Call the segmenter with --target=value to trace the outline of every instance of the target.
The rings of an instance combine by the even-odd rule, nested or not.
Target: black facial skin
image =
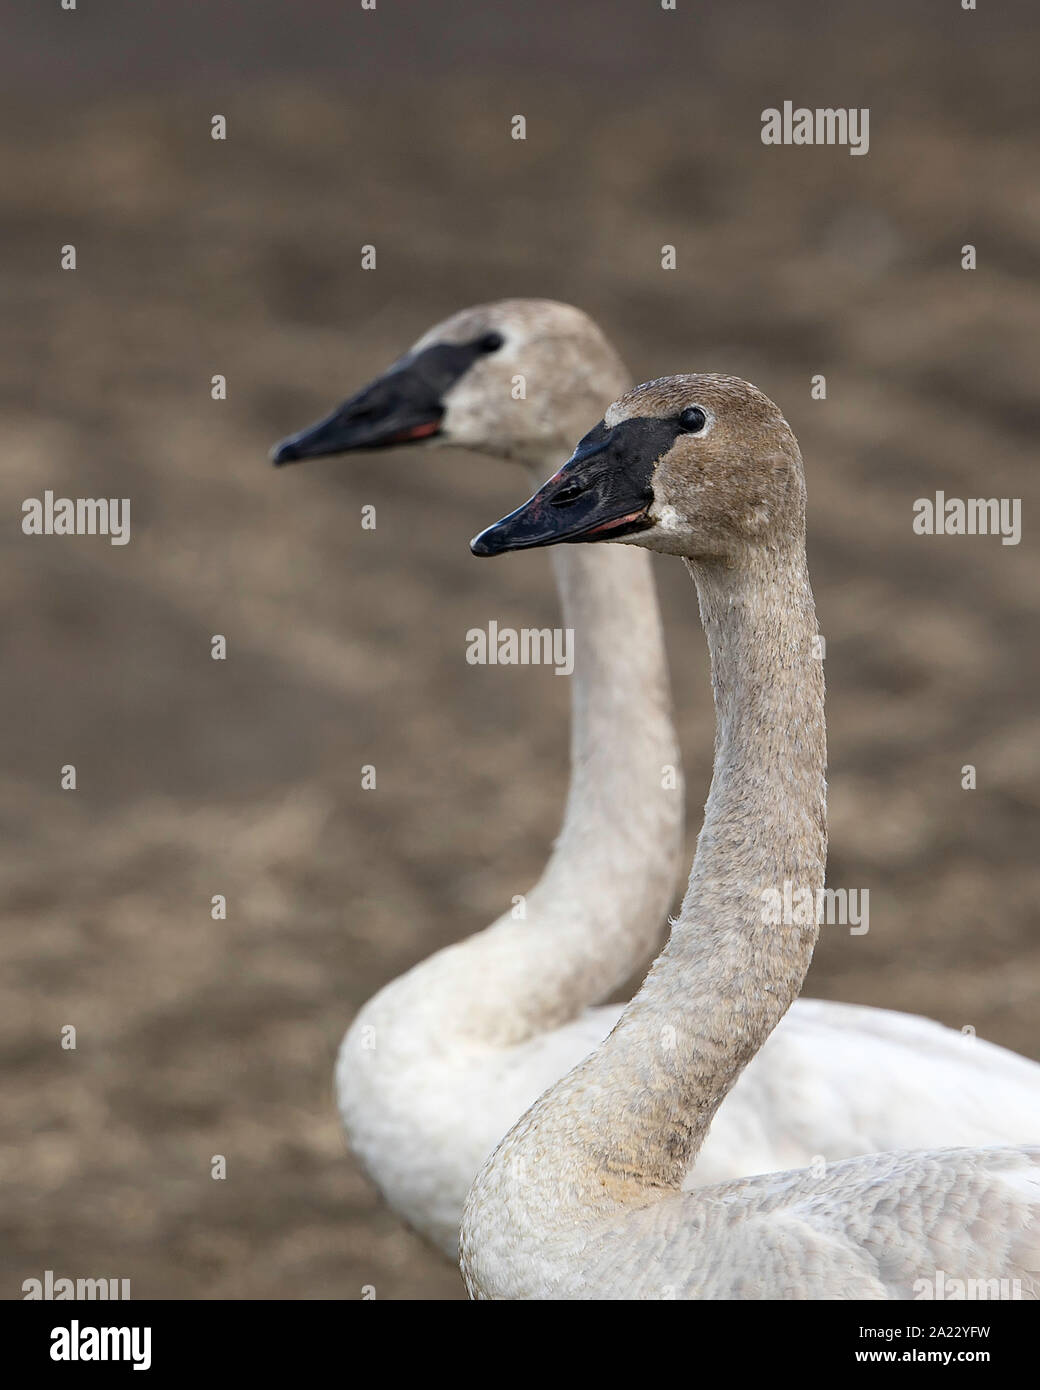
[[[614,539],[643,530],[652,524],[646,514],[653,499],[652,478],[655,465],[684,430],[676,418],[633,417],[610,429],[602,422],[581,440],[571,459],[522,506],[480,534],[471,543],[472,554],[483,557],[554,544]]]
[[[375,450],[438,434],[444,413],[443,397],[480,357],[497,350],[504,340],[498,333],[486,333],[469,344],[437,344],[398,363],[319,422],[281,441],[271,452],[272,462],[277,466],[305,459],[357,450]]]

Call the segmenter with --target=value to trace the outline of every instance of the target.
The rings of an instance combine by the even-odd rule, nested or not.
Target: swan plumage
[[[574,630],[574,670],[571,679],[571,780],[562,827],[538,884],[488,928],[425,959],[369,999],[343,1038],[335,1071],[339,1108],[351,1147],[392,1206],[454,1261],[463,1201],[473,1177],[495,1143],[532,1100],[599,1042],[597,1015],[588,1010],[608,998],[656,949],[682,864],[683,788],[656,597],[648,555],[573,548],[553,556],[564,626]],[[517,461],[537,476],[627,383],[627,372],[600,330],[576,307],[521,299],[465,310],[428,332],[389,370],[319,423],[281,443],[274,456],[277,463],[407,440],[457,444]]]
[[[732,1181],[633,1209],[603,1231],[584,1231],[577,1259],[573,1242],[544,1234],[515,1282],[495,1271],[494,1298],[693,1300],[905,1300],[946,1297],[1016,1300],[1039,1297],[1037,1223],[1040,1207],[1040,1146],[1031,1148],[948,1149],[881,1153],[831,1164],[821,1173],[803,1169]],[[483,1293],[471,1274],[471,1292]]]
[[[339,1107],[351,1146],[392,1207],[454,1260],[462,1207],[471,1182],[495,1144],[542,1092],[584,1058],[616,1024],[623,1006],[600,1004],[657,949],[679,873],[683,787],[670,716],[664,651],[648,557],[634,548],[567,546],[552,551],[564,614],[580,645],[572,686],[572,781],[564,827],[540,884],[528,895],[526,924],[506,913],[493,927],[420,963],[365,1004],[342,1041],[335,1074]],[[1027,1121],[1040,1133],[1040,1068],[1012,1053],[904,1013],[799,999],[725,1101],[686,1186],[921,1142],[924,1132],[945,1144],[1011,1141]],[[538,300],[509,300],[462,311],[427,331],[398,363],[325,419],[279,445],[278,462],[402,442],[413,448],[454,444],[517,462],[539,481],[630,382],[624,366],[598,327],[575,307]],[[676,770],[671,791],[662,790],[659,772],[666,763]]]
[[[819,891],[826,861],[826,743],[815,609],[804,557],[805,487],[798,444],[779,410],[760,391],[736,378],[702,375],[652,381],[621,398],[532,499],[472,542],[476,555],[608,537],[682,556],[695,581],[711,657],[717,724],[715,769],[688,889],[669,941],[606,1041],[545,1093],[504,1137],[475,1180],[462,1215],[461,1264],[470,1294],[480,1298],[907,1299],[939,1280],[995,1282],[1001,1297],[1040,1295],[1040,1146],[946,1148],[878,1153],[684,1191],[686,1179],[752,1058],[761,1057],[804,981],[819,929],[816,919],[778,923],[762,911],[762,890],[785,881]],[[921,1051],[941,1050],[937,1033],[915,1021]],[[882,1016],[875,1031],[891,1039],[901,1027]],[[1029,1140],[1030,1121],[1022,1118],[1018,1141]],[[791,1120],[806,1102],[794,1094]]]

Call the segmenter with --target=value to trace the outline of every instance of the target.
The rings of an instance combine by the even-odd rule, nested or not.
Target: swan
[[[470,1295],[480,1298],[906,1299],[943,1280],[1001,1281],[1007,1297],[1040,1297],[1040,1147],[977,1147],[877,1153],[815,1168],[772,1173],[684,1192],[683,1184],[724,1098],[790,1007],[804,980],[818,933],[815,914],[778,926],[762,911],[766,892],[786,880],[815,892],[824,882],[826,831],[824,685],[814,648],[817,626],[805,555],[805,485],[797,441],[777,407],[752,385],[725,375],[690,375],[653,380],[621,398],[532,499],[471,542],[477,556],[572,541],[618,540],[683,557],[695,583],[711,658],[717,729],[714,773],[686,896],[668,942],[610,1036],[515,1123],[480,1172],[464,1206],[460,1261]]]
[[[366,1002],[342,1040],[336,1067],[337,1102],[351,1148],[392,1207],[455,1263],[465,1193],[494,1145],[534,1100],[602,1040],[617,1012],[593,1010],[656,952],[681,871],[684,799],[663,642],[649,557],[639,551],[564,549],[553,555],[564,625],[576,633],[571,683],[571,779],[563,824],[541,878],[525,896],[521,915],[512,905],[490,927],[425,959]],[[427,332],[397,364],[318,424],[290,437],[273,450],[274,463],[420,440],[466,446],[522,462],[536,482],[630,381],[612,345],[581,310],[549,301],[515,300],[463,311]]]
[[[552,551],[564,622],[577,636],[572,687],[571,783],[561,832],[539,884],[526,897],[526,921],[508,911],[491,927],[417,965],[365,1004],[341,1044],[336,1071],[337,1100],[351,1148],[394,1209],[453,1261],[457,1259],[459,1223],[467,1190],[496,1143],[542,1092],[584,1058],[612,1029],[623,1006],[600,1004],[657,949],[680,869],[683,797],[657,603],[647,554],[633,547],[562,546]],[[688,1186],[894,1148],[1014,1141],[1029,1116],[1040,1133],[1040,1067],[1010,1052],[925,1019],[874,1008],[800,998],[741,1077],[685,1181]],[[596,325],[575,307],[543,300],[510,300],[465,310],[430,329],[396,364],[325,419],[283,441],[272,454],[277,463],[392,445],[457,445],[518,462],[538,484],[579,435],[631,384],[617,354]]]

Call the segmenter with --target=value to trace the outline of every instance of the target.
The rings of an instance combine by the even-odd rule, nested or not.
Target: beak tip
[[[277,467],[299,460],[299,454],[290,440],[285,440],[273,446],[269,453],[269,457],[272,464]]]
[[[472,554],[476,557],[482,558],[493,556],[496,552],[495,548],[487,540],[487,532],[485,531],[473,538],[470,542],[470,549]]]

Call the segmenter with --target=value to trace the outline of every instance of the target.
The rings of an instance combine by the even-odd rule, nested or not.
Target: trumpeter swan
[[[689,1192],[682,1186],[721,1104],[798,994],[819,932],[815,916],[779,926],[764,909],[764,894],[786,881],[814,892],[823,885],[826,849],[824,692],[813,599],[805,561],[805,487],[797,441],[777,407],[752,386],[735,378],[698,374],[651,381],[614,403],[561,469],[523,506],[472,542],[478,556],[566,541],[623,540],[684,558],[695,581],[710,654],[717,723],[715,770],[687,891],[668,943],[607,1040],[536,1102],[499,1144],[468,1195],[461,1231],[461,1266],[471,1294],[486,1298],[717,1298],[892,1299],[917,1296],[938,1280],[1007,1280],[1007,1297],[1040,1294],[1040,1147],[943,1149],[880,1153],[801,1171],[777,1172]]]
[[[434,955],[389,984],[363,1007],[342,1042],[336,1072],[338,1102],[350,1144],[391,1205],[454,1261],[465,1192],[496,1142],[539,1094],[597,1044],[612,1022],[593,1009],[654,954],[680,877],[684,798],[650,558],[642,553],[566,548],[553,557],[565,626],[575,631],[571,685],[571,782],[561,831],[539,882],[526,893],[523,918],[510,907],[487,929]],[[276,462],[420,439],[461,444],[524,462],[537,478],[630,381],[612,347],[586,316],[574,307],[541,301],[512,301],[462,312],[426,334],[403,359],[319,425],[292,437],[275,450]]]
[[[392,1206],[454,1259],[462,1206],[471,1181],[497,1141],[542,1091],[584,1057],[616,1023],[622,1006],[590,1007],[609,995],[658,946],[679,868],[682,796],[655,593],[647,555],[632,548],[565,546],[552,551],[565,625],[576,632],[576,662],[572,680],[571,784],[561,833],[539,884],[526,895],[526,921],[506,912],[492,927],[418,965],[368,1001],[343,1040],[337,1068],[338,1100],[349,1142]],[[1040,1130],[1040,1068],[1010,1053],[923,1019],[864,1007],[800,999],[727,1099],[687,1185],[895,1147],[1009,1140],[1028,1105]],[[276,462],[406,443],[455,444],[524,464],[538,482],[630,381],[615,352],[591,320],[577,308],[545,301],[513,300],[466,310],[427,332],[399,362],[323,421],[279,445]]]

